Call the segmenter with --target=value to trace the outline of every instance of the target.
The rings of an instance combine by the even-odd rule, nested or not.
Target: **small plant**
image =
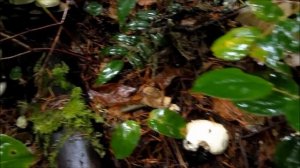
[[[103,48],[100,55],[103,56],[109,56],[113,58],[116,58],[128,61],[134,68],[140,68],[144,66],[151,58],[151,56],[159,47],[163,45],[163,36],[159,33],[150,33],[149,30],[151,23],[157,16],[157,12],[153,10],[142,10],[137,12],[134,18],[133,18],[128,21],[127,17],[129,16],[130,11],[134,8],[136,1],[134,0],[123,1],[119,0],[118,3],[117,14],[121,33],[114,35],[111,40],[112,45],[107,47]],[[121,71],[123,67],[123,63],[118,60],[113,60],[107,63],[105,67],[101,70],[96,81],[96,85],[103,84],[107,82],[115,76]]]
[[[283,61],[288,53],[299,53],[300,49],[300,38],[299,40],[300,26],[299,24],[300,18],[299,12],[294,19],[285,18],[281,9],[270,1],[250,0],[249,5],[257,17],[273,25],[268,30],[262,30],[256,27],[246,27],[234,28],[215,41],[211,48],[215,56],[226,61],[237,61],[249,56],[261,64],[264,64],[268,69],[260,75],[254,75],[246,73],[239,69],[235,68],[229,68],[219,69],[204,73],[197,78],[192,89],[193,92],[200,92],[210,96],[232,100],[236,106],[248,112],[260,115],[269,116],[284,115],[292,128],[299,132],[300,130],[300,123],[299,119],[300,113],[300,106],[299,87],[297,83],[293,80],[290,67]],[[279,164],[282,165],[296,167],[300,165],[293,163],[299,155],[299,152],[295,152],[291,149],[292,153],[287,160],[278,159],[278,156],[285,152],[281,145],[276,152],[277,156],[277,160],[284,161]],[[290,145],[299,147],[299,138],[295,138],[288,142],[283,142],[288,146]]]

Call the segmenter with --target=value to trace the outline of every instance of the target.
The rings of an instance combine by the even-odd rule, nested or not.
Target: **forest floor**
[[[82,2],[73,5],[68,9],[59,7],[49,8],[50,15],[45,13],[39,8],[34,5],[28,5],[23,7],[10,5],[0,0],[0,11],[2,19],[0,26],[0,56],[1,76],[6,76],[7,88],[0,98],[0,132],[12,136],[21,141],[38,153],[44,153],[37,142],[31,123],[25,128],[16,127],[16,121],[21,115],[30,116],[30,111],[21,111],[18,105],[20,101],[30,102],[41,101],[41,107],[48,108],[64,101],[65,97],[56,95],[56,93],[41,96],[41,83],[37,82],[34,69],[39,60],[52,64],[62,60],[69,66],[68,81],[77,86],[81,87],[89,109],[103,117],[104,124],[95,124],[95,128],[102,133],[101,141],[105,149],[106,154],[103,160],[105,167],[167,167],[238,168],[263,168],[274,167],[273,159],[276,146],[281,138],[293,132],[283,116],[270,117],[256,116],[245,112],[237,108],[232,102],[189,92],[194,80],[200,74],[219,67],[237,67],[248,72],[261,72],[265,67],[248,58],[233,62],[223,61],[213,56],[210,47],[216,39],[231,29],[243,25],[236,19],[243,5],[239,2],[226,7],[221,3],[215,3],[211,1],[186,1],[176,0],[180,7],[173,14],[168,8],[168,1],[139,0],[129,19],[133,18],[137,10],[148,9],[156,10],[158,14],[149,27],[146,33],[153,32],[164,34],[165,42],[163,46],[154,47],[156,51],[148,58],[142,61],[138,57],[136,62],[143,62],[139,68],[129,58],[118,55],[106,56],[100,52],[103,48],[114,44],[112,37],[120,32],[116,12],[116,1],[102,0],[103,12],[98,16],[91,16],[80,7]],[[188,121],[199,119],[205,119],[221,123],[229,131],[230,139],[228,148],[223,154],[213,155],[203,149],[193,153],[184,149],[182,140],[178,140],[158,134],[147,127],[147,116],[152,109],[169,107],[172,103],[180,108],[179,113]],[[117,160],[109,148],[112,129],[116,124],[129,119],[136,121],[141,124],[142,132],[141,141],[130,157],[122,160]],[[124,63],[124,67],[120,73],[104,85],[95,84],[99,72],[111,59],[121,59]],[[16,81],[8,77],[11,71],[16,65],[22,69],[22,77]],[[39,168],[48,166],[47,158],[41,156],[34,167]],[[294,78],[299,78],[299,68],[294,68]],[[146,35],[145,31],[139,31],[140,36]],[[170,98],[170,102],[158,101]]]

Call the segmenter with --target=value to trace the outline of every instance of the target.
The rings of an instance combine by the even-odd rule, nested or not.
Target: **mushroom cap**
[[[187,124],[187,133],[183,143],[185,149],[192,151],[197,151],[199,147],[200,146],[201,146],[206,150],[215,155],[223,153],[226,149],[228,145],[229,137],[228,133],[224,126],[220,124],[207,120],[193,120]]]

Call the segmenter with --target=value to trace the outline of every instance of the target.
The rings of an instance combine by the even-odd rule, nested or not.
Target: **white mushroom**
[[[204,148],[206,150],[215,155],[223,153],[226,149],[228,145],[229,137],[227,130],[225,129],[223,125],[211,121],[205,120],[193,120],[187,124],[187,133],[185,138],[183,142],[183,145],[186,150],[195,151],[197,151],[200,146]]]
[[[7,85],[5,81],[1,81],[0,84],[0,96],[5,92]],[[3,77],[0,77],[4,79],[5,79],[4,75]]]

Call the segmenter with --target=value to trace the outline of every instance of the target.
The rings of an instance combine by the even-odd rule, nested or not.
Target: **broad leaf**
[[[231,30],[221,37],[216,40],[213,44],[212,46],[212,50],[215,56],[222,59],[230,61],[234,61],[239,60],[246,56],[247,56],[249,47],[250,47],[261,34],[261,33],[258,28],[252,27],[242,27],[240,28],[235,28]]]
[[[119,22],[121,27],[125,24],[127,17],[131,11],[135,6],[136,2],[136,0],[118,0],[117,3],[118,7],[117,10],[117,14]]]
[[[186,122],[182,116],[176,112],[172,111],[168,109],[156,109],[152,111],[151,112],[148,119],[148,126],[155,131],[156,131],[164,135],[174,138],[181,139],[185,137],[185,132]]]
[[[135,45],[141,40],[136,36],[131,36],[123,34],[119,34],[115,36],[114,39],[119,42],[122,42],[120,43],[125,44],[131,46]]]
[[[111,142],[111,146],[114,153],[117,159],[121,159],[125,158],[131,154],[137,145],[139,141],[141,134],[141,129],[139,125],[139,124],[134,121],[129,120],[117,126],[112,135]]]
[[[278,21],[283,14],[284,14],[282,10],[279,7],[279,6],[271,2],[273,1],[269,0],[248,0],[249,4],[255,15],[260,19],[267,21]]]
[[[136,31],[137,30],[144,30],[148,28],[150,24],[149,23],[149,22],[141,20],[135,20],[133,21],[132,21],[126,25],[126,28],[130,30]]]
[[[289,109],[285,111],[285,116],[290,126],[296,130],[296,131],[300,131],[300,100],[299,98],[297,99],[290,99],[293,101],[289,101],[288,107]]]
[[[95,1],[91,1],[93,2],[89,2],[85,8],[85,11],[89,13],[89,14],[93,16],[97,16],[100,15],[103,9],[103,6],[97,2]]]
[[[107,63],[107,64],[100,74],[99,73],[98,77],[96,81],[96,84],[103,84],[107,82],[117,75],[122,69],[124,65],[123,61],[119,60],[114,60]]]
[[[107,47],[102,50],[102,54],[107,55],[113,55],[111,56],[116,55],[120,55],[122,56],[127,54],[128,52],[128,50],[126,48],[118,46],[109,46],[111,47]]]
[[[142,68],[144,64],[143,58],[136,54],[130,53],[126,55],[126,57],[128,61],[133,67],[138,68]]]
[[[264,97],[268,95],[272,92],[272,84],[269,82],[259,77],[245,73],[239,69],[235,68],[226,68],[224,69],[219,69],[208,72],[198,77],[195,82],[192,88],[192,92],[201,92],[207,95],[215,97],[233,100],[252,100]]]
[[[35,159],[34,155],[28,151],[27,147],[21,142],[20,141],[8,136],[4,134],[0,134],[0,167],[3,168],[29,168],[33,163]]]
[[[157,12],[154,10],[148,10],[144,11],[139,11],[136,15],[137,19],[141,20],[148,21],[154,20],[157,15]]]
[[[290,19],[286,19],[286,20],[278,22],[273,31],[273,35],[276,39],[277,37],[278,45],[279,43],[282,47],[282,48],[292,52],[294,52],[296,53],[300,51],[300,26],[298,21]]]
[[[299,136],[297,137],[286,137],[278,144],[276,148],[275,159],[276,167],[279,168],[299,168],[300,166],[300,159],[299,161],[300,155],[300,138]]]
[[[291,109],[291,101],[293,101],[294,100],[290,98],[283,94],[277,92],[273,92],[273,93],[269,95],[266,97],[260,99],[247,101],[235,101],[234,104],[238,107],[248,112],[253,113],[259,115],[265,115],[269,116],[280,115],[284,114],[286,112]]]

